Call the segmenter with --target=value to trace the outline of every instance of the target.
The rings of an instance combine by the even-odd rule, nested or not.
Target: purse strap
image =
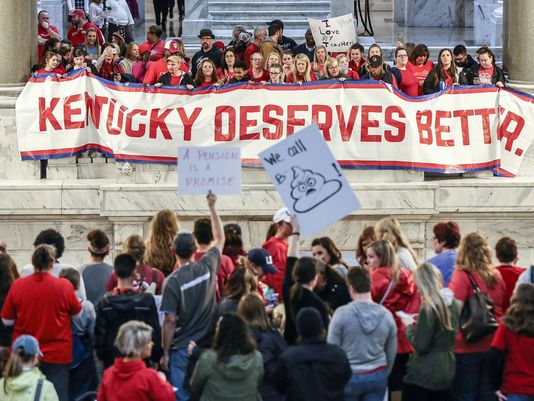
[[[533,285],[534,283],[534,265],[531,265],[530,268],[530,281]]]
[[[475,293],[478,292],[480,292],[480,288],[474,279],[469,272],[464,270],[468,277]]]
[[[43,384],[43,379],[39,379],[37,383],[37,386],[35,394],[34,401],[39,401],[41,397],[41,395]]]
[[[386,290],[386,291],[383,296],[379,303],[380,305],[384,305],[383,304],[389,295],[393,287],[393,276],[392,278]]]

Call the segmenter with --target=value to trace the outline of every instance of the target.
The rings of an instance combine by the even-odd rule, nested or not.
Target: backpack
[[[70,365],[70,369],[74,369],[80,365],[80,364],[93,356],[93,351],[92,342],[88,334],[83,332],[77,328],[75,324],[72,324],[72,353],[73,359]]]

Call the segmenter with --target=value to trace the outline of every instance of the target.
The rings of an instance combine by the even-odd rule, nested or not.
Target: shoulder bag
[[[473,288],[473,294],[465,302],[461,311],[460,330],[464,338],[467,343],[474,343],[494,332],[497,328],[498,324],[494,316],[494,304],[488,295],[482,292],[480,288],[469,272],[465,272],[467,275]]]

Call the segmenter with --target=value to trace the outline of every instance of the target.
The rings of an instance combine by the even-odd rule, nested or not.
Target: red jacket
[[[126,362],[121,358],[117,358],[114,364],[104,372],[103,378],[99,388],[97,401],[174,401],[176,397],[171,384],[162,379],[155,370],[147,368],[143,361],[132,361]]]
[[[407,339],[405,333],[405,327],[400,319],[394,312],[401,311],[414,314],[419,312],[421,301],[413,279],[412,272],[406,269],[400,269],[400,273],[398,282],[389,292],[382,305],[392,312],[397,328],[398,348],[396,353],[403,353],[412,352],[413,348]],[[392,279],[393,273],[392,269],[388,267],[380,267],[371,271],[372,297],[375,302],[380,303],[384,296]]]

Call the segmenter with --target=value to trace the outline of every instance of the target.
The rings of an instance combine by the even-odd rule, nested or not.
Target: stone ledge
[[[0,180],[0,189],[3,195],[0,199],[0,215],[41,215],[46,214],[69,215],[95,215],[103,217],[146,217],[163,208],[177,209],[182,216],[193,217],[205,214],[207,210],[203,196],[178,195],[174,184],[126,184],[116,183],[112,180]],[[534,179],[522,178],[513,179],[495,178],[402,183],[351,183],[363,207],[351,215],[355,217],[387,215],[392,214],[402,216],[434,216],[444,213],[494,213],[507,212],[526,213],[534,211]],[[270,219],[274,211],[282,205],[281,199],[273,186],[265,183],[244,183],[241,196],[220,196],[219,208],[223,216],[233,216],[248,219]]]

